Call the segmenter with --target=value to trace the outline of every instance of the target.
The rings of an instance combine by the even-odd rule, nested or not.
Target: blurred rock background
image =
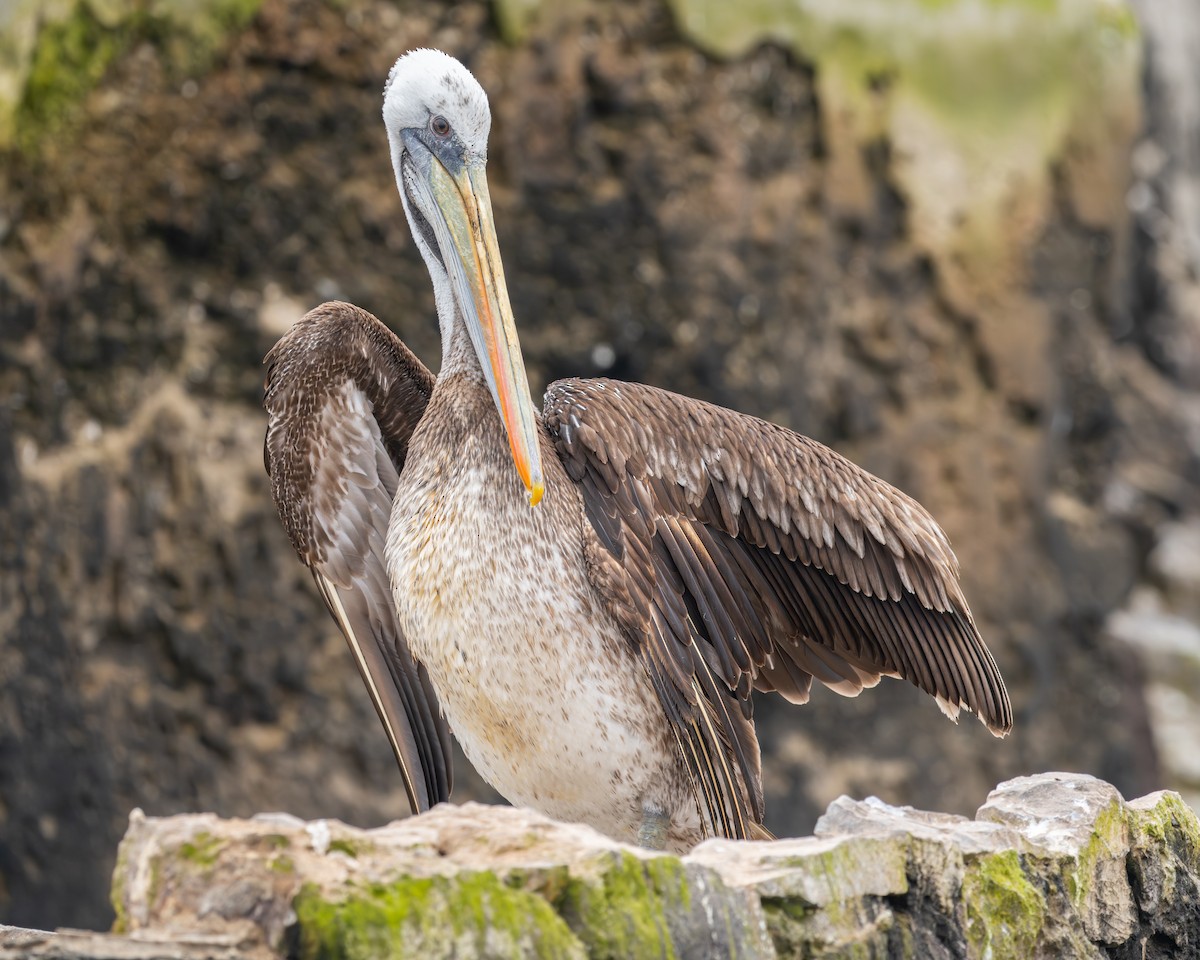
[[[654,383],[770,418],[825,441],[922,500],[950,532],[976,615],[1011,687],[1018,728],[1001,743],[971,720],[955,727],[908,685],[888,682],[854,701],[820,690],[806,709],[760,701],[770,827],[804,833],[839,793],[970,813],[1001,778],[1048,769],[1082,770],[1114,782],[1128,798],[1169,785],[1200,801],[1200,9],[1190,0],[971,0],[832,3],[820,0],[435,3],[430,0],[10,0],[0,11],[0,923],[106,927],[108,875],[129,808],[245,815],[272,808],[375,826],[408,809],[390,753],[343,643],[281,532],[262,469],[261,357],[288,325],[321,299],[347,298],[378,314],[432,364],[439,357],[431,292],[396,196],[379,109],[383,78],[400,51],[431,44],[461,57],[490,93],[494,116],[489,175],[509,284],[535,391],[557,376],[602,374]],[[460,762],[458,798],[493,796]]]

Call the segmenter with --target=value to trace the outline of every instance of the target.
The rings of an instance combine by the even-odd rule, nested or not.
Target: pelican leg
[[[643,807],[643,816],[638,833],[638,845],[646,849],[660,851],[665,849],[670,823],[670,816],[661,810]]]

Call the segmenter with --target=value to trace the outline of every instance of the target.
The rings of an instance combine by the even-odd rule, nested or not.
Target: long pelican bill
[[[429,166],[429,185],[432,197],[442,215],[454,256],[445,257],[447,268],[456,289],[457,300],[507,432],[514,462],[533,506],[543,497],[544,487],[538,440],[539,430],[508,295],[496,235],[486,175],[482,163],[464,163],[456,175],[435,159]]]

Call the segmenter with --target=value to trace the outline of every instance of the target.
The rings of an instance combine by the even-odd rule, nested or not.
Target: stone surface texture
[[[480,805],[440,806],[425,815],[371,830],[277,814],[227,821],[208,814],[150,818],[135,810],[120,849],[112,890],[118,932],[110,937],[0,930],[0,956],[143,957],[149,943],[164,957],[289,956],[312,958],[460,957],[635,958],[972,958],[1179,958],[1200,952],[1200,822],[1176,794],[1160,792],[1126,804],[1114,787],[1086,775],[1052,773],[1006,781],[994,790],[973,819],[841,797],[819,819],[815,836],[767,843],[708,841],[684,858],[656,855],[615,843],[585,827],[555,823],[531,811]]]
[[[769,828],[780,834],[805,834],[840,793],[966,814],[995,782],[1043,769],[1086,769],[1133,797],[1170,784],[1185,788],[1196,695],[1149,655],[1151,624],[1118,637],[1105,623],[1150,589],[1170,616],[1196,616],[1149,559],[1171,528],[1200,516],[1196,225],[1195,2],[1140,0],[1141,31],[1116,0],[741,3],[380,0],[0,0],[0,549],[0,923],[107,928],[114,914],[103,893],[129,809],[245,816],[266,808],[378,826],[407,810],[395,764],[349,655],[275,518],[262,468],[261,357],[289,324],[322,299],[349,298],[383,318],[433,367],[439,355],[430,284],[402,216],[379,114],[382,79],[401,50],[431,44],[461,56],[489,91],[494,113],[489,176],[512,302],[534,388],[563,375],[604,375],[653,383],[772,419],[828,443],[921,500],[947,529],[962,562],[965,591],[1014,695],[1016,732],[997,743],[975,722],[954,726],[909,685],[888,681],[853,701],[819,690],[805,709],[760,700]],[[947,896],[932,877],[909,893],[860,897],[882,936],[905,897],[932,910]],[[1002,857],[966,902],[1010,896]],[[1089,920],[1080,937],[1125,929],[1125,906]],[[460,760],[455,800],[492,797]],[[1010,894],[1036,908],[1042,901],[1020,884]]]

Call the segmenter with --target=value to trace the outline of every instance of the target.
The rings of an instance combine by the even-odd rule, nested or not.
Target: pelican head
[[[544,489],[538,442],[538,427],[504,278],[485,173],[490,114],[485,91],[460,62],[437,50],[419,49],[402,56],[392,68],[385,88],[383,112],[397,184],[412,234],[433,278],[444,339],[449,337],[458,318],[465,324],[484,376],[506,429],[514,462],[533,504],[540,500]]]

